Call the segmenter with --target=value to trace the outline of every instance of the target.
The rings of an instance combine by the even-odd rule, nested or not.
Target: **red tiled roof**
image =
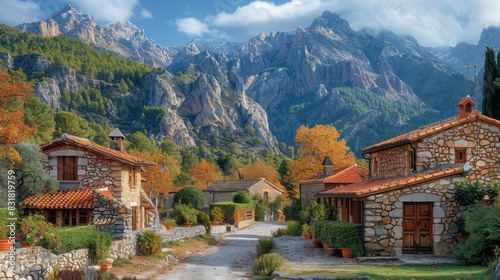
[[[459,125],[478,120],[492,124],[500,127],[500,121],[483,115],[477,110],[472,112],[469,116],[461,119],[457,117],[455,117],[427,125],[420,128],[404,134],[395,137],[362,149],[362,153],[369,153],[400,145],[406,144],[416,140],[418,140],[449,129]]]
[[[93,193],[91,189],[70,189],[66,191],[60,190],[54,193],[46,193],[39,197],[33,196],[28,197],[20,204],[28,208],[43,209],[91,209],[93,202]]]
[[[341,197],[345,196],[352,197],[364,197],[375,194],[382,193],[410,185],[420,184],[428,181],[442,178],[461,173],[464,171],[462,166],[456,167],[435,169],[426,171],[421,173],[413,174],[406,176],[387,178],[372,179],[361,182],[343,186],[315,193],[317,197]]]
[[[111,192],[107,187],[99,187],[99,186],[94,189],[99,192],[103,197],[113,200],[115,200],[115,198]]]
[[[106,147],[102,146],[87,139],[78,137],[64,133],[61,138],[58,138],[47,143],[41,144],[41,149],[44,150],[62,144],[69,144],[86,149],[105,156],[120,162],[129,164],[137,166],[152,166],[157,164],[139,157],[135,156]]]
[[[316,182],[321,183],[334,183],[349,184],[363,181],[368,179],[369,172],[368,168],[363,167],[356,164],[344,167],[334,170],[332,175],[326,175],[322,174],[300,181],[300,183],[312,183]]]

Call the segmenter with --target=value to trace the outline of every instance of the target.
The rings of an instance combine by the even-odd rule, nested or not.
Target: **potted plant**
[[[213,210],[210,211],[212,223],[212,225],[218,225],[221,223],[222,223],[225,218],[225,214],[223,210],[219,207],[217,206],[211,209]]]
[[[352,253],[351,248],[355,246],[354,244],[358,242],[360,243],[362,242],[361,233],[361,225],[353,223],[347,222],[342,222],[344,223],[339,223],[339,227],[337,233],[336,239],[337,245],[342,251],[342,256],[345,258],[352,258]]]
[[[34,214],[22,219],[19,224],[18,233],[22,247],[33,247],[37,242],[41,240],[42,237],[48,233],[52,232],[55,228],[46,222],[44,216],[38,214]]]
[[[167,218],[163,220],[163,224],[164,224],[167,230],[172,230],[175,225],[177,224],[175,220],[173,219],[171,219]]]
[[[8,225],[3,221],[4,220],[0,221],[0,251],[10,251],[14,244],[14,239],[10,239],[8,238],[10,234],[10,229]]]
[[[183,224],[184,226],[189,227],[197,222],[197,216],[198,210],[197,210],[189,205],[181,204],[177,204],[174,206],[174,210],[173,212],[175,217],[178,224]]]
[[[306,223],[305,222],[302,226],[302,230],[304,238],[307,239],[311,239],[312,237],[311,230],[311,226]]]
[[[112,266],[112,262],[109,262],[110,251],[112,243],[112,237],[110,233],[106,231],[97,231],[89,245],[89,251],[91,259],[96,263],[101,265],[101,272],[109,272]]]

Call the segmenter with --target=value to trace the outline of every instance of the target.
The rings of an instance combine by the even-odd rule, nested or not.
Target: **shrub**
[[[52,249],[48,249],[52,252],[56,254],[65,253],[77,249],[88,248],[93,240],[96,230],[95,226],[66,227],[57,229],[56,234],[61,245],[62,246]]]
[[[286,228],[278,228],[277,230],[272,232],[272,237],[278,237],[283,235],[287,235],[288,233]]]
[[[287,224],[287,228],[286,230],[288,235],[295,236],[300,236],[302,233],[300,222],[296,221],[288,221]]]
[[[301,220],[299,213],[301,210],[301,204],[300,200],[296,199],[292,200],[291,204],[286,206],[283,208],[283,212],[285,216],[285,220],[287,221],[292,220]]]
[[[178,224],[182,224],[186,222],[195,223],[197,222],[197,215],[198,211],[196,209],[189,205],[183,204],[176,204],[172,213],[175,218],[175,219]]]
[[[211,224],[210,219],[208,216],[208,215],[201,211],[200,210],[197,214],[197,224],[200,224],[204,226],[206,230],[206,234],[210,235],[211,233]]]
[[[306,210],[301,210],[300,212],[299,210],[299,215],[300,221],[302,224],[309,223],[310,221],[311,216],[310,216],[309,212],[305,211]]]
[[[329,247],[338,247],[337,243],[338,243],[337,239],[340,226],[340,223],[335,221],[329,221],[325,223],[324,224],[321,230],[321,235],[322,237],[321,242],[325,244]]]
[[[174,196],[173,201],[173,205],[175,208],[175,205],[180,204],[192,205],[195,209],[200,210],[201,210],[203,206],[207,204],[207,199],[205,195],[202,190],[196,187],[192,186],[188,187],[187,187],[180,189]]]
[[[331,223],[333,221],[323,220],[319,220],[314,223],[314,229],[315,239],[320,241],[323,242],[325,238],[324,233],[324,228],[327,223]]]
[[[323,219],[327,217],[327,211],[325,206],[323,203],[319,203],[314,200],[310,200],[307,205],[306,207],[306,211],[309,213],[312,218],[317,219]]]
[[[267,204],[261,195],[257,194],[256,194],[252,196],[252,200],[251,203],[253,204],[255,219],[257,221],[263,221],[265,213],[270,211],[268,206]]]
[[[120,266],[118,267],[123,267],[125,263],[126,264],[130,264],[132,263],[130,259],[126,258],[119,258],[115,260],[114,259],[113,266],[117,267]]]
[[[254,275],[263,276],[270,276],[274,271],[274,270],[279,268],[283,265],[284,261],[284,259],[281,255],[274,253],[269,253],[261,256],[256,260],[254,262],[253,271]]]
[[[93,236],[92,241],[89,245],[89,253],[92,260],[96,262],[101,262],[108,258],[110,253],[110,249],[112,244],[112,237],[110,233],[106,231],[97,231]]]
[[[138,234],[137,242],[138,250],[139,254],[146,256],[148,256],[152,254],[155,254],[160,255],[161,253],[162,243],[163,243],[161,235],[151,230],[147,230],[139,235]]]
[[[269,251],[275,247],[274,237],[262,237],[258,239],[257,250],[257,256],[261,256],[268,253]]]
[[[346,222],[337,222],[338,229],[336,229],[335,245],[340,248],[347,248],[347,247],[352,249],[353,247],[358,246],[356,243],[360,242],[362,247],[362,242],[363,242],[362,238],[361,225],[356,223]]]
[[[482,264],[487,265],[495,256],[495,250],[496,246],[500,245],[500,206],[498,201],[493,205],[471,205],[463,213],[466,234],[469,236],[460,244],[456,247],[455,255],[462,263],[470,265],[475,264]]]
[[[216,206],[217,207],[212,208],[210,212],[213,221],[223,222],[225,218],[225,214],[222,210],[221,208]]]
[[[478,181],[472,181],[465,180],[455,183],[456,191],[455,198],[460,205],[464,206],[468,206],[474,204],[480,203],[486,195],[489,197],[492,202],[494,202],[499,193],[499,183],[495,181],[486,183],[484,184]]]
[[[249,195],[247,191],[242,190],[235,193],[233,197],[233,202],[236,203],[250,203],[251,201],[250,195]]]

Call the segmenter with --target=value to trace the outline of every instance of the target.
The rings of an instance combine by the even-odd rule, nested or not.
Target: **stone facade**
[[[371,162],[371,170],[370,174],[371,178],[380,178],[398,176],[402,176],[410,174],[412,170],[412,166],[411,162],[407,162],[410,160],[411,149],[410,145],[406,145],[397,147],[376,152],[370,154]]]
[[[53,254],[43,247],[36,246],[32,248],[19,248],[15,250],[16,265],[14,271],[9,271],[9,267],[7,261],[9,252],[0,252],[0,279],[10,280],[26,278],[30,276],[34,279],[43,279],[53,271],[56,266],[61,270],[80,271],[89,265],[89,256],[88,249],[81,249],[62,254],[56,255]]]
[[[93,212],[93,223],[99,228],[104,229],[112,234],[112,237],[115,239],[123,238],[126,230],[132,230],[132,214],[131,209],[126,207],[121,203],[113,199],[108,198],[98,194],[98,192],[94,191],[93,203],[94,207]]]
[[[406,202],[429,202],[433,203],[432,215],[432,229],[433,253],[437,255],[450,254],[453,250],[458,241],[456,236],[457,230],[456,221],[461,214],[460,209],[454,198],[455,188],[454,183],[463,180],[464,177],[456,176],[432,181],[419,185],[407,187],[383,193],[372,195],[364,199],[365,207],[364,213],[365,217],[365,230],[364,234],[365,242],[365,247],[367,255],[379,255],[383,256],[398,255],[402,255],[403,243],[402,225],[403,221],[403,204]]]
[[[123,234],[121,239],[117,240],[113,240],[112,245],[110,251],[110,258],[115,260],[119,258],[127,258],[131,256],[135,256],[137,252],[137,236],[135,232],[126,230]]]
[[[301,183],[300,186],[300,196],[303,207],[305,207],[306,202],[312,199],[315,200],[315,194],[318,192],[325,190],[325,184],[322,182],[316,182],[314,183]]]
[[[83,187],[90,188],[100,186],[104,186],[109,188],[115,198],[126,205],[128,207],[140,205],[140,195],[139,191],[140,185],[141,175],[139,167],[128,166],[112,160],[108,157],[77,147],[63,145],[59,145],[43,151],[47,155],[49,159],[44,166],[48,173],[57,180],[58,176],[58,156],[78,156],[78,181],[60,181],[60,189],[79,187]],[[129,181],[133,178],[133,182]]]

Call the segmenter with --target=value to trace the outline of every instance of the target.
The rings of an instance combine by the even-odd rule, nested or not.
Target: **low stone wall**
[[[494,275],[494,278],[492,279],[496,280],[500,280],[500,259],[499,257],[497,264]]]
[[[243,221],[235,222],[235,227],[239,229],[242,228],[247,227],[251,225],[255,224],[255,220],[251,219],[253,220],[247,220]]]
[[[17,248],[15,251],[15,266],[13,270],[9,270],[9,265],[7,261],[9,258],[9,251],[0,252],[0,279],[12,280],[15,279],[23,279],[19,277],[26,277],[31,276],[35,279],[49,275],[53,271],[55,267],[59,267],[60,270],[69,270],[74,271],[81,270],[88,265],[88,249],[81,249],[58,255],[53,254],[43,247],[36,246],[32,248]]]
[[[123,235],[123,239],[119,240],[114,240],[111,247],[110,258],[115,260],[119,258],[127,258],[130,256],[135,256],[137,251],[137,236],[135,232],[131,231],[125,231]]]
[[[159,229],[155,230],[155,231],[159,233],[162,237],[163,242],[166,242],[179,240],[185,238],[189,238],[201,235],[205,235],[206,234],[206,230],[204,226],[199,225],[190,228],[182,227],[175,227],[171,230],[168,231],[164,229]],[[141,229],[135,232],[139,234],[146,230],[153,230],[155,229],[149,228],[145,228],[147,229]]]

